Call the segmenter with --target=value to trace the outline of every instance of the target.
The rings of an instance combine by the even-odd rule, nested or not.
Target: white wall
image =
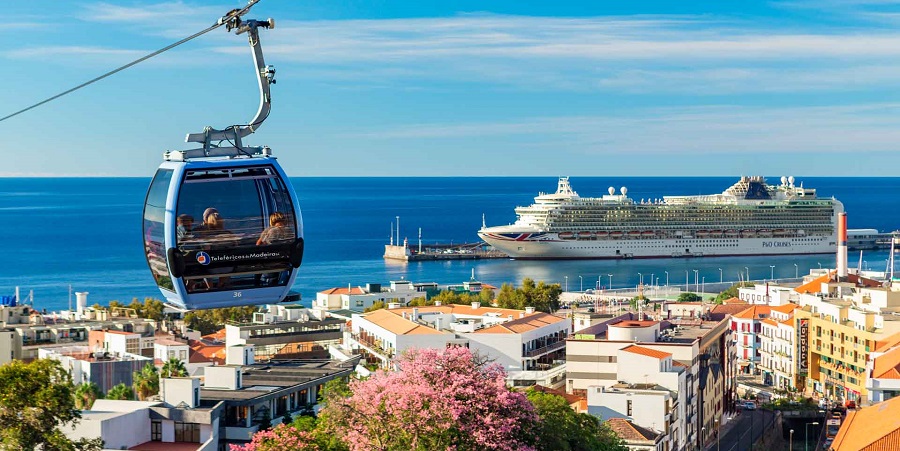
[[[635,344],[631,342],[613,342],[601,340],[568,340],[566,345],[567,363],[566,361],[567,381],[566,391],[570,393],[574,390],[585,390],[594,385],[609,386],[617,383],[617,350]]]
[[[498,334],[472,333],[463,335],[470,340],[470,349],[491,357],[497,363],[503,365],[507,372],[518,371],[524,370],[523,366],[522,351],[522,336],[518,334]]]
[[[605,419],[614,418],[624,418],[632,420],[636,424],[661,432],[665,430],[665,419],[666,413],[665,408],[667,396],[665,392],[650,393],[642,390],[603,391],[603,387],[591,387],[588,391],[588,413]],[[632,416],[627,416],[627,403],[630,399],[632,403]]]

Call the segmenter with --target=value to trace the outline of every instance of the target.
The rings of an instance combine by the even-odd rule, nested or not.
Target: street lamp
[[[749,272],[749,268],[748,267],[744,267],[744,268],[746,272],[747,278],[746,276],[746,281],[749,282],[750,276]]]
[[[580,291],[583,292],[584,292],[583,283],[583,278],[580,274],[579,276],[580,282]]]
[[[705,277],[704,275],[701,279],[701,287],[700,292],[703,293],[705,293]],[[701,301],[702,299],[702,294],[701,295]]]
[[[722,268],[718,268],[718,269],[720,273],[720,283],[723,283],[723,272]]]
[[[821,262],[817,262],[820,270],[821,268],[822,270],[822,266]]]
[[[769,265],[770,267],[770,280],[774,281],[774,271],[775,265]]]
[[[652,273],[651,274],[650,282],[651,286],[655,285],[654,279],[654,275],[656,274]]]
[[[666,276],[666,286],[668,289],[669,283],[669,275],[668,271],[664,271]],[[667,289],[667,293],[668,295],[668,291]]]
[[[609,280],[609,288],[611,291],[613,287],[612,280],[613,274],[608,274]]]
[[[808,427],[811,425],[816,425],[820,424],[817,422],[812,422],[810,423],[806,423],[805,430],[805,436],[804,440],[805,444],[805,451],[808,451]]]
[[[793,440],[793,436],[794,430],[792,429],[789,430],[790,434],[789,447],[789,451],[792,451]]]
[[[639,281],[639,285],[643,285],[643,278],[642,273],[638,272],[640,283]]]
[[[799,269],[798,264],[795,263],[794,265],[795,267],[795,278],[799,278]]]
[[[564,276],[565,278],[565,291],[568,292],[568,276]]]
[[[699,278],[698,273],[699,275],[699,270],[695,269],[693,269],[693,270],[695,277],[695,291],[699,291]]]
[[[602,275],[598,275],[597,288],[597,290],[600,290],[602,286],[601,281]]]
[[[685,290],[686,291],[690,291],[689,286],[689,271],[687,270],[685,270],[686,275]]]

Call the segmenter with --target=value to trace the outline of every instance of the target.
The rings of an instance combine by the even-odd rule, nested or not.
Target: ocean
[[[647,283],[651,274],[664,284],[667,271],[670,284],[684,284],[686,270],[693,281],[693,269],[708,282],[737,280],[739,272],[749,269],[751,278],[769,278],[774,268],[775,279],[807,273],[810,268],[833,267],[833,256],[739,257],[597,261],[546,261],[486,260],[400,263],[382,260],[383,250],[391,235],[391,223],[400,217],[400,235],[415,244],[421,227],[423,243],[475,243],[483,215],[488,226],[514,222],[514,207],[531,204],[538,191],[553,192],[556,188],[556,177],[336,178],[310,177],[292,179],[300,200],[307,246],[304,261],[294,287],[308,305],[317,292],[330,288],[403,279],[418,282],[459,283],[474,277],[495,287],[507,282],[517,284],[525,277],[563,284],[574,290],[609,284],[609,273],[614,287],[635,286],[641,273]],[[56,310],[68,308],[68,290],[88,292],[90,304],[161,296],[152,280],[141,246],[141,213],[149,178],[0,178],[0,235],[3,241],[0,263],[0,294],[11,294],[17,285],[26,294],[33,289],[36,307]],[[807,187],[816,188],[819,196],[834,196],[844,203],[850,228],[873,228],[883,231],[900,229],[900,178],[809,178],[797,179]],[[626,186],[634,200],[657,198],[667,195],[707,194],[720,192],[735,182],[737,177],[572,177],[572,187],[583,196],[603,196],[609,186]],[[883,272],[888,252],[871,251],[863,255],[864,267]],[[859,253],[850,255],[851,267],[858,263]],[[781,177],[769,177],[774,184]]]

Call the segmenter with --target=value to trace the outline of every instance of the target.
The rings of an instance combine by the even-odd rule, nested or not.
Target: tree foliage
[[[539,418],[539,423],[536,433],[536,450],[544,451],[628,451],[623,441],[605,424],[596,417],[592,415],[575,412],[561,396],[541,392],[530,388],[526,394]]]
[[[383,301],[378,300],[380,301],[375,301],[371,306],[364,309],[364,312],[369,312],[381,309],[383,309],[386,307],[386,303]]]
[[[378,371],[365,381],[350,382],[351,396],[345,397],[334,391],[328,396],[320,417],[325,431],[342,438],[350,450],[429,450],[446,449],[469,450],[533,450],[533,433],[537,419],[529,402],[522,393],[512,392],[506,387],[504,369],[496,363],[478,367],[467,347],[453,347],[445,349],[429,349],[409,350],[398,358],[399,372]]]
[[[559,300],[562,290],[559,284],[548,284],[543,281],[536,283],[532,278],[524,278],[521,288],[516,288],[509,284],[503,284],[496,298],[497,307],[523,310],[526,307],[533,307],[538,311],[548,312],[559,309]]]
[[[123,383],[120,383],[109,390],[106,395],[106,399],[117,400],[135,400],[135,394],[133,389]]]
[[[60,429],[60,425],[75,426],[80,419],[80,411],[75,407],[74,385],[69,375],[59,362],[51,359],[40,359],[27,363],[15,360],[0,367],[0,450],[31,450],[36,449],[60,451],[91,450],[100,450],[103,442],[98,439],[73,441],[67,438]]]
[[[153,363],[148,363],[138,372],[133,372],[133,388],[138,400],[145,400],[154,395],[158,394],[160,389],[159,376],[159,372]]]
[[[85,382],[75,387],[74,394],[74,398],[75,408],[79,410],[89,410],[92,406],[95,400],[103,398],[103,394],[99,387],[94,382]]]
[[[323,451],[314,441],[310,432],[300,430],[290,425],[285,424],[281,424],[272,429],[266,430],[261,430],[254,435],[251,442],[245,445],[230,445],[230,451]]]
[[[188,376],[188,372],[184,363],[184,362],[176,357],[170,357],[163,365],[160,372],[160,376],[164,378],[180,377],[184,377]]]
[[[715,299],[717,304],[722,304],[725,300],[739,296],[738,289],[744,287],[752,287],[755,285],[750,282],[740,282],[733,285],[719,294]]]
[[[683,292],[677,297],[676,302],[699,302],[703,300],[701,296],[691,292]]]
[[[185,314],[184,321],[191,329],[199,331],[203,335],[211,334],[221,329],[228,322],[245,323],[252,320],[253,315],[258,309],[253,306],[223,308],[193,311]]]

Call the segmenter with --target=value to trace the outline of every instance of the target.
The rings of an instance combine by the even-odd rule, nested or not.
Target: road
[[[714,440],[706,447],[706,451],[747,451],[751,449],[751,443],[755,443],[764,433],[771,433],[771,424],[774,413],[770,411],[762,410],[757,410],[749,411],[745,410],[736,418],[731,421],[735,423],[720,438],[718,443]],[[751,425],[753,439],[751,441]]]

